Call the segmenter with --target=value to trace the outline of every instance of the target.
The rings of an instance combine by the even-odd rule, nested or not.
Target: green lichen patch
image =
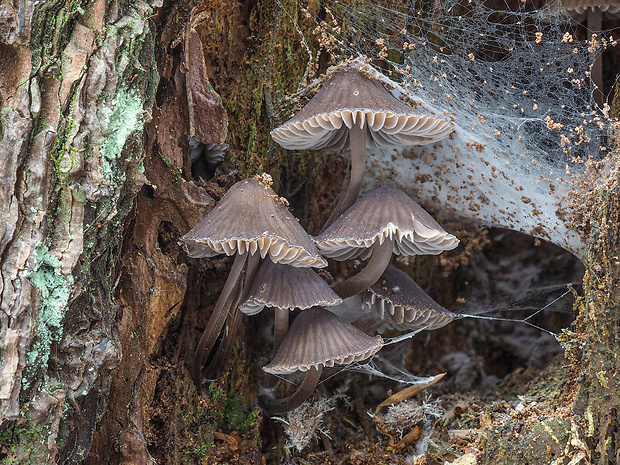
[[[140,96],[133,92],[121,89],[117,94],[111,110],[107,116],[107,137],[101,149],[103,171],[110,181],[113,177],[113,163],[121,154],[124,146],[127,140],[132,133],[141,130],[144,122],[142,117],[143,111],[143,102]]]
[[[71,289],[74,281],[72,275],[66,276],[61,273],[62,263],[55,255],[50,254],[47,246],[42,246],[36,252],[36,263],[33,270],[27,274],[27,278],[40,291],[40,301],[36,332],[34,342],[28,354],[27,365],[25,372],[26,384],[30,381],[28,378],[38,372],[39,368],[46,366],[49,359],[51,344],[60,340],[62,336],[62,324],[68,301],[71,295]]]

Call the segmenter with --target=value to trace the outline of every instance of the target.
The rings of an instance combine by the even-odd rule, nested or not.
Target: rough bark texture
[[[607,184],[595,192],[596,204],[591,220],[591,233],[584,279],[584,297],[580,306],[578,338],[572,342],[582,351],[579,360],[583,382],[582,389],[576,412],[583,418],[582,423],[587,444],[592,452],[592,463],[606,464],[620,464],[620,374],[618,370],[620,363],[620,233],[620,179],[617,171]]]
[[[19,463],[76,461],[86,456],[90,448],[93,429],[106,408],[112,371],[122,355],[117,325],[118,307],[112,297],[123,223],[144,180],[140,167],[143,156],[142,127],[151,110],[158,79],[153,60],[153,34],[146,19],[153,13],[153,6],[145,2],[112,2],[96,1],[3,2],[2,7],[2,114],[1,162],[4,176],[0,188],[4,215],[0,227],[1,282],[0,345],[2,360],[0,367],[0,415],[4,454]]]
[[[284,155],[267,138],[276,121],[271,102],[293,91],[305,71],[306,56],[292,18],[305,28],[304,19],[286,15],[298,11],[294,2],[252,1],[189,2],[122,0],[4,1],[0,5],[0,206],[0,459],[9,463],[199,463],[212,455],[214,443],[225,444],[228,453],[217,458],[230,463],[262,463],[258,443],[261,414],[255,407],[255,368],[247,366],[255,346],[269,344],[253,333],[254,345],[238,342],[229,373],[203,393],[197,393],[189,375],[191,357],[231,264],[225,257],[199,261],[186,258],[176,241],[207,213],[227,188],[240,178],[266,169],[278,180],[278,193],[288,198],[295,212],[311,233],[317,233],[341,184],[346,161],[325,162],[333,156]],[[538,450],[569,451],[595,463],[619,463],[618,322],[620,264],[618,226],[620,219],[618,178],[595,191],[584,299],[580,300],[579,327],[564,341],[573,367],[556,386],[562,397],[580,373],[582,385],[572,421],[565,419],[535,425],[527,446],[508,446],[506,438],[495,441],[511,463]],[[230,143],[229,158],[213,183],[192,179],[187,134],[199,135],[204,142]],[[188,75],[211,79],[210,84],[187,86]],[[263,439],[278,443],[272,432],[263,433]],[[578,437],[585,440],[587,451],[575,446]],[[268,460],[279,462],[281,446]],[[263,430],[273,431],[273,424],[264,421]]]
[[[175,242],[214,205],[207,191],[223,194],[217,185],[199,187],[192,182],[187,136],[192,133],[204,142],[222,143],[226,137],[226,111],[206,75],[217,74],[233,114],[243,120],[228,137],[240,168],[251,173],[260,167],[269,125],[263,107],[265,79],[259,68],[240,77],[240,72],[253,62],[278,59],[265,45],[250,61],[249,47],[251,2],[224,2],[195,9],[193,2],[77,0],[69,2],[3,2],[0,14],[0,94],[2,109],[0,162],[3,173],[0,193],[3,215],[0,230],[1,281],[0,344],[0,459],[22,463],[74,463],[87,458],[92,463],[148,463],[151,459],[147,447],[147,420],[156,414],[151,409],[163,365],[163,383],[184,367],[149,359],[161,352],[160,342],[182,307],[190,313],[182,330],[190,332],[175,349],[182,364],[190,359],[199,333],[208,317],[203,300],[217,295],[228,261],[193,265],[191,276]],[[267,25],[283,17],[268,4],[253,21],[266,44],[276,39]],[[166,439],[150,441],[163,449],[160,457],[178,463],[178,444],[166,445]],[[179,386],[178,398],[197,395],[189,378]],[[191,294],[185,299],[188,279],[192,280]],[[188,88],[185,73],[197,80]],[[208,274],[206,286],[197,280],[200,275]],[[170,412],[164,411],[162,421],[168,426]],[[278,69],[293,70],[284,62]]]

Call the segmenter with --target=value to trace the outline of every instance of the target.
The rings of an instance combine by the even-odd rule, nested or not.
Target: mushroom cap
[[[428,213],[405,193],[394,188],[384,186],[370,192],[359,200],[314,239],[323,256],[339,260],[358,258],[364,259],[371,255],[373,244],[378,241],[380,245],[388,237],[394,237],[394,253],[401,255],[416,255],[425,254],[436,255],[446,250],[451,250],[458,246],[459,240],[454,236],[446,232]]]
[[[565,9],[569,11],[574,11],[581,14],[589,9],[593,10],[598,9],[602,12],[604,12],[612,14],[620,12],[620,3],[616,0],[560,0]]]
[[[377,353],[382,346],[383,342],[379,336],[372,338],[350,324],[342,320],[332,313],[319,307],[314,307],[303,311],[296,317],[281,344],[272,362],[262,369],[267,372],[274,374],[286,374],[298,371],[307,371],[313,366],[317,368],[321,366],[330,367],[336,364],[348,364],[366,359]]]
[[[285,205],[285,200],[280,198],[269,186],[253,178],[241,181],[233,185],[211,212],[182,237],[181,241],[188,255],[194,258],[211,257],[223,253],[229,255],[248,252],[253,254],[259,251],[263,259],[268,253],[274,262],[303,267],[324,267],[328,264],[320,255],[311,239]]]
[[[389,265],[379,280],[368,290],[362,294],[363,305],[370,308],[384,323],[379,332],[388,329],[408,330],[427,329],[437,329],[446,325],[456,318],[455,314],[447,310],[436,302],[406,273],[393,266]]]
[[[259,313],[265,306],[291,310],[298,308],[303,310],[315,306],[328,306],[340,304],[342,300],[317,273],[308,268],[298,268],[287,265],[275,264],[269,259],[263,261],[255,277],[247,299],[240,305],[240,310],[247,315],[253,315]]]
[[[197,161],[204,155],[206,163],[210,166],[216,166],[222,162],[229,147],[226,143],[222,144],[210,143],[204,144],[199,140],[191,136],[188,136],[188,140],[191,152],[190,153],[190,161],[193,163]]]
[[[397,99],[375,78],[370,77],[352,64],[333,74],[314,97],[291,119],[271,132],[272,137],[282,148],[299,150],[310,149],[326,149],[337,151],[348,146],[348,130],[355,124],[359,124],[362,129],[367,125],[367,144],[373,141],[381,146],[406,146],[427,144],[447,137],[454,129],[454,123],[415,109]]]

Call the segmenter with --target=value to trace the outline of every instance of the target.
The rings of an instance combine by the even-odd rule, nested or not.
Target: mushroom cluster
[[[437,254],[457,247],[459,240],[445,230],[421,207],[406,194],[392,187],[381,187],[358,199],[364,174],[366,146],[372,144],[399,146],[428,144],[448,136],[453,129],[452,123],[415,109],[397,99],[374,78],[368,65],[352,62],[334,72],[313,99],[289,121],[272,131],[273,139],[286,149],[344,150],[351,148],[351,171],[349,184],[320,233],[311,239],[287,208],[287,202],[273,192],[268,174],[242,181],[234,185],[211,212],[180,240],[191,258],[210,257],[222,253],[235,257],[232,268],[195,353],[192,372],[196,384],[200,387],[204,376],[214,378],[225,364],[243,314],[253,315],[268,307],[273,308],[275,317],[273,359],[263,370],[275,376],[304,371],[305,375],[297,390],[287,397],[277,399],[269,395],[261,397],[262,406],[270,413],[282,413],[298,407],[312,394],[320,378],[323,368],[363,361],[377,353],[384,344],[380,336],[370,336],[359,328],[365,325],[348,323],[324,308],[339,304],[346,298],[362,294],[365,306],[372,308],[376,319],[366,330],[437,328],[449,323],[456,316],[435,302],[406,274],[389,265],[393,255]],[[328,266],[326,258],[335,260],[368,259],[364,268],[353,276],[337,278],[331,287],[311,269]],[[229,325],[215,350],[217,339],[225,324]],[[298,312],[289,329],[289,316],[294,309]],[[211,356],[207,370],[202,369]]]

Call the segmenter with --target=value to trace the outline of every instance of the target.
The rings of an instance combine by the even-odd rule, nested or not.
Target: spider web
[[[454,122],[456,131],[450,138],[433,145],[406,149],[370,148],[366,190],[385,183],[400,188],[424,205],[433,205],[437,211],[451,211],[464,218],[473,218],[482,225],[508,228],[551,241],[577,254],[583,253],[583,245],[565,221],[567,210],[571,206],[567,196],[574,176],[583,172],[587,163],[605,160],[610,155],[608,104],[599,109],[594,98],[598,90],[590,77],[591,71],[605,49],[618,46],[612,31],[587,32],[560,7],[544,7],[520,0],[510,3],[476,0],[439,0],[431,2],[385,0],[380,2],[327,0],[309,2],[300,6],[306,31],[301,42],[307,45],[313,38],[319,45],[319,51],[313,56],[296,96],[276,96],[275,113],[282,122],[300,108],[322,83],[311,80],[325,61],[332,64],[360,57],[380,72],[379,77],[396,96],[421,109]],[[594,182],[603,182],[607,172],[600,170]]]
[[[397,152],[404,156],[394,161],[394,150],[369,151],[371,169],[367,189],[383,182],[397,186],[421,201],[463,205],[459,213],[476,217],[482,224],[508,228],[547,238],[554,233],[545,230],[545,221],[535,221],[538,216],[557,221],[558,206],[565,206],[573,175],[583,172],[588,161],[604,161],[614,150],[608,134],[612,126],[608,105],[597,106],[595,95],[601,92],[591,78],[591,72],[605,50],[617,46],[617,31],[588,31],[574,21],[561,6],[529,1],[438,0],[427,2],[412,0],[351,1],[331,0],[306,0],[299,3],[301,17],[296,25],[301,46],[305,47],[311,59],[296,96],[275,95],[275,115],[282,123],[305,103],[321,85],[317,71],[345,60],[361,57],[382,73],[393,94],[438,116],[452,119],[457,129],[449,142]],[[490,317],[533,326],[557,339],[558,331],[538,327],[532,316],[562,305],[561,313],[572,307],[571,292],[566,289],[567,281],[560,278],[553,282],[534,284],[511,293],[494,288],[485,295],[475,295],[460,309],[464,317],[485,318],[480,312],[517,309],[530,312],[522,317]],[[371,360],[341,370],[352,370],[413,385],[424,379],[397,368],[401,363],[382,351]],[[441,159],[451,163],[457,156],[466,161],[455,169],[442,167]],[[462,186],[448,185],[455,180],[478,186],[478,190],[459,191]],[[387,342],[394,347],[417,331]],[[313,41],[319,44],[316,54],[307,45]],[[299,15],[282,7],[291,20]],[[570,250],[569,242],[553,241]],[[600,171],[599,182],[604,182],[606,172]],[[454,175],[459,169],[470,173]],[[564,229],[556,235],[570,235]]]

